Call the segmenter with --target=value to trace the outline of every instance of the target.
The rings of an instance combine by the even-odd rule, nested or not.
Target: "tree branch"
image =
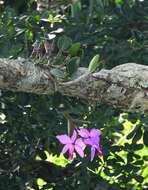
[[[33,64],[31,61],[23,59],[18,60],[0,59],[0,88],[5,90],[18,91],[39,94],[52,94],[56,91],[68,96],[77,97],[83,98],[89,100],[96,101],[108,104],[120,109],[128,111],[133,111],[144,112],[148,111],[148,66],[141,65],[133,63],[128,63],[115,67],[111,70],[102,70],[96,73],[92,74],[88,72],[86,68],[79,68],[77,72],[76,79],[71,81],[62,83],[54,78],[50,73],[50,69],[48,68]]]

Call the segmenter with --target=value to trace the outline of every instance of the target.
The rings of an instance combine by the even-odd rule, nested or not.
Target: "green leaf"
[[[143,136],[143,141],[146,146],[148,146],[148,131],[146,129]]]
[[[137,141],[141,139],[143,133],[141,127],[139,127],[138,130],[137,130],[135,135],[132,141],[132,143],[136,143]]]
[[[105,168],[103,172],[108,176],[112,177],[114,174],[110,172],[112,171],[109,170],[109,168]]]
[[[148,161],[148,156],[146,155],[147,156],[143,156],[143,160]]]
[[[80,58],[78,57],[74,57],[70,59],[66,65],[67,71],[70,76],[76,71],[80,63]]]
[[[135,165],[143,165],[144,163],[144,161],[142,160],[138,160],[133,163]]]
[[[74,2],[76,3],[71,4],[71,16],[74,17],[78,15],[80,13],[81,9],[81,2],[79,1]]]
[[[41,187],[42,187],[48,183],[43,180],[44,179],[38,178],[37,181],[38,186]]]
[[[69,49],[72,44],[72,42],[71,38],[68,37],[64,35],[65,36],[61,36],[58,40],[57,45],[60,50],[64,51],[68,49],[68,47]]]
[[[115,155],[115,156],[117,160],[117,162],[123,162],[124,164],[124,159],[120,156],[116,154]]]
[[[27,37],[30,41],[33,40],[33,32],[29,30],[27,30],[26,33]]]
[[[126,138],[129,139],[133,138],[135,134],[139,127],[139,125],[137,125],[127,136]]]
[[[81,44],[79,42],[72,44],[72,45],[69,50],[69,52],[71,55],[72,56],[76,56],[78,53],[80,49]]]
[[[135,175],[133,176],[136,181],[140,183],[142,183],[144,179],[143,176],[137,175]]]
[[[123,0],[115,0],[115,3],[118,4],[122,4],[123,2]]]
[[[143,144],[132,144],[132,147],[130,147],[134,150],[141,150],[143,148]]]
[[[99,65],[99,61],[100,57],[98,53],[97,55],[94,56],[89,65],[88,69],[91,73],[95,71]]]

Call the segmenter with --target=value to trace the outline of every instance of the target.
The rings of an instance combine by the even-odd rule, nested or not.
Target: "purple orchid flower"
[[[55,137],[61,142],[59,143],[64,144],[64,146],[62,150],[63,155],[64,154],[68,151],[69,151],[69,159],[71,159],[72,160],[74,155],[74,151],[76,151],[80,156],[81,157],[83,158],[84,156],[84,150],[86,146],[83,141],[82,138],[77,138],[77,134],[76,130],[74,130],[72,135],[70,138],[68,135],[64,134],[65,135],[59,135]]]
[[[79,135],[83,138],[83,140],[86,145],[90,145],[91,147],[91,161],[93,160],[96,152],[97,151],[98,156],[102,156],[102,152],[100,144],[100,139],[101,131],[97,129],[91,129],[90,131],[86,129],[79,129],[78,131]]]

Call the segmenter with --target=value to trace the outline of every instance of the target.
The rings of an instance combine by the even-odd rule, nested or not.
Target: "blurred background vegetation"
[[[75,189],[82,190],[139,190],[148,189],[148,118],[147,114],[139,113],[124,113],[120,110],[116,110],[111,107],[104,105],[73,98],[64,97],[58,93],[53,96],[39,96],[31,94],[6,92],[4,90],[0,95],[0,190],[36,190],[40,189],[69,190]],[[94,55],[99,54],[100,58],[99,69],[105,68],[109,69],[117,65],[132,62],[148,65],[148,0],[142,0],[59,0],[49,1],[49,7],[43,10],[37,10],[37,2],[34,0],[6,0],[0,2],[0,57],[16,58],[21,57],[32,59],[38,64],[47,64],[52,70],[52,74],[62,80],[72,77],[74,72],[78,66],[88,67],[89,64]],[[97,128],[102,131],[101,143],[103,148],[103,158],[97,158],[91,163],[88,156],[83,159],[77,157],[74,162],[70,163],[67,159],[60,155],[61,147],[54,136],[67,132],[67,121],[63,114],[66,110],[76,123],[78,127]],[[66,67],[66,71],[62,69]]]

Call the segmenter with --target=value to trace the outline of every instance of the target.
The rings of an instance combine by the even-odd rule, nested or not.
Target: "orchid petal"
[[[90,136],[93,137],[99,137],[101,135],[101,131],[97,129],[92,129],[90,132]]]
[[[95,147],[92,146],[91,149],[91,162],[94,158],[95,154],[95,149],[96,151]]]
[[[70,144],[67,144],[63,147],[62,152],[64,154],[68,151]]]
[[[89,139],[85,139],[83,140],[86,145],[93,145],[91,138],[87,138]]]
[[[80,138],[76,140],[75,145],[78,146],[83,150],[84,150],[86,146],[82,139]]]
[[[75,149],[76,151],[80,156],[81,157],[83,158],[84,156],[84,151],[79,145],[75,145]]]
[[[65,135],[59,135],[55,137],[60,141],[61,144],[70,144],[71,142],[71,140],[69,136]]]
[[[69,146],[69,159],[73,159],[74,150],[74,146],[75,145],[71,144]]]
[[[90,135],[88,130],[83,128],[79,130],[78,131],[79,135],[84,138],[88,138],[89,136]]]
[[[98,137],[92,137],[91,139],[90,137],[92,145],[95,145],[98,149],[100,142],[100,138]]]
[[[74,143],[77,137],[77,133],[76,130],[74,130],[72,135],[71,138],[71,142]]]

